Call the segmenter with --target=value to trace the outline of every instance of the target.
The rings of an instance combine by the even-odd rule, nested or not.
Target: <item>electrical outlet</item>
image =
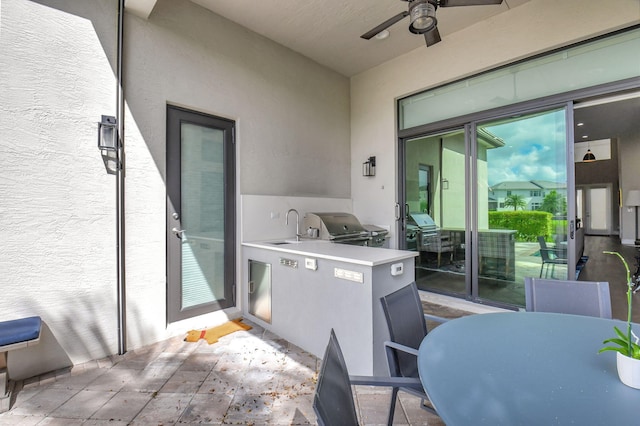
[[[391,275],[394,276],[402,275],[403,273],[403,263],[397,263],[391,265]]]
[[[313,270],[317,270],[318,268],[317,263],[317,259],[311,258],[305,258],[305,268],[308,269]]]

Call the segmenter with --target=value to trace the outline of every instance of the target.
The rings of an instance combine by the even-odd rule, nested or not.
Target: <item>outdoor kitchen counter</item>
[[[343,244],[338,244],[323,240],[302,240],[299,242],[291,242],[284,244],[277,244],[284,240],[271,240],[273,241],[251,242],[245,242],[242,246],[252,247],[305,256],[311,256],[322,259],[333,260],[367,266],[375,266],[400,261],[418,256],[418,252]]]
[[[380,298],[410,283],[415,280],[415,258],[417,252],[341,244],[325,241],[304,241],[279,244],[286,240],[274,241],[248,242],[242,243],[242,310],[245,317],[318,357],[322,357],[332,328],[335,332],[340,342],[350,374],[361,375],[387,375],[388,370],[383,341],[389,340],[388,332]]]

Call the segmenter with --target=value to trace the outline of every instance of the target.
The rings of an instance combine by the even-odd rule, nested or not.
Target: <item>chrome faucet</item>
[[[297,210],[292,208],[288,210],[286,216],[285,225],[288,225],[289,221],[289,213],[294,212],[295,212],[296,216],[296,241],[299,241],[300,239],[299,220],[299,214]]]

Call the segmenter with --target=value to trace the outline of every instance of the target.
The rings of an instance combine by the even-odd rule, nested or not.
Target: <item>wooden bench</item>
[[[32,317],[0,322],[0,413],[8,411],[10,407],[10,403],[12,387],[8,370],[8,353],[13,350],[24,348],[38,343],[40,339],[41,327],[41,319],[38,315]]]

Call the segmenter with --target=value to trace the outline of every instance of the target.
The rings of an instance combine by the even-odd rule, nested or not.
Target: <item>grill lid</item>
[[[424,235],[435,234],[437,230],[437,227],[433,219],[426,213],[409,213],[409,224],[418,227],[423,234]]]
[[[368,233],[355,216],[349,213],[338,213],[307,213],[304,218],[304,228],[307,229],[310,227],[320,229],[319,238],[332,240],[356,237],[368,237]]]

